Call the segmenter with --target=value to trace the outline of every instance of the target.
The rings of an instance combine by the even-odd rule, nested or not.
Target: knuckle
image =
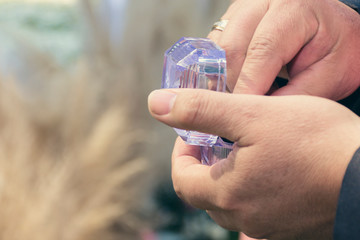
[[[227,54],[230,54],[235,51],[235,44],[232,44],[234,43],[226,40],[222,40],[219,44],[224,50]]]
[[[248,234],[247,235],[257,239],[264,239],[262,238],[268,239],[270,233],[271,227],[263,222],[261,218],[264,214],[256,207],[252,206],[252,207],[247,204],[247,206],[242,208],[242,212],[241,227],[244,233]]]
[[[234,39],[221,39],[220,43],[219,44],[224,50],[226,53],[227,60],[228,59],[243,59],[245,56],[246,48],[244,49],[243,45],[238,43],[237,42],[237,41],[240,42],[241,40],[241,39],[234,41]]]
[[[191,97],[187,98],[184,103],[186,103],[182,106],[183,110],[179,115],[178,118],[179,124],[185,128],[185,129],[190,128],[196,124],[197,122],[201,122],[203,114],[206,110],[208,107],[208,103],[206,95],[200,94],[201,93],[196,93],[191,95]]]
[[[273,52],[276,47],[276,43],[274,39],[275,38],[270,35],[272,34],[262,34],[264,35],[254,37],[250,45],[249,46],[247,53],[247,59],[252,60],[250,59],[256,60],[263,59],[264,57],[268,58],[271,57]]]
[[[180,186],[178,182],[178,177],[176,173],[172,173],[172,176],[173,188],[177,196],[182,199],[183,197],[182,191]]]
[[[221,209],[225,211],[231,211],[235,209],[237,205],[236,200],[233,195],[234,194],[227,193],[223,193],[218,196],[220,196],[217,201],[217,206]]]
[[[173,185],[174,190],[177,196],[181,199],[183,199],[183,195],[181,190],[178,185]]]

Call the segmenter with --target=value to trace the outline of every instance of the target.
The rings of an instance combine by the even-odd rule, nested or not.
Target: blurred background
[[[139,146],[135,146],[136,154],[146,159],[149,167],[143,174],[150,177],[150,183],[137,187],[139,192],[147,193],[142,202],[142,216],[148,223],[138,229],[142,239],[151,240],[226,240],[237,239],[237,234],[226,231],[212,222],[204,211],[192,209],[177,198],[171,186],[170,165],[172,146],[176,136],[173,130],[153,120],[147,112],[147,96],[151,91],[160,87],[162,73],[163,55],[166,49],[183,36],[206,37],[212,25],[226,10],[230,0],[91,0],[87,1],[65,0],[33,0],[13,1],[0,0],[0,72],[3,79],[12,79],[24,100],[33,102],[40,101],[58,102],[67,98],[67,91],[72,88],[72,79],[79,75],[79,68],[91,80],[86,83],[96,85],[102,94],[97,100],[100,105],[107,101],[106,96],[119,95],[116,101],[121,101],[129,110],[127,114],[132,128],[139,132]],[[65,89],[59,82],[68,82]]]

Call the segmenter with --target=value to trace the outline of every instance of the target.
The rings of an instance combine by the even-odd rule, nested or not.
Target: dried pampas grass
[[[141,202],[147,192],[144,183],[149,180],[143,174],[148,167],[141,155],[141,133],[135,130],[130,120],[126,104],[118,97],[99,90],[101,83],[93,83],[84,69],[72,77],[64,78],[61,83],[43,82],[48,86],[42,89],[48,93],[29,98],[20,92],[14,81],[2,79],[0,87],[0,215],[0,239],[14,240],[33,239],[42,240],[57,239],[68,240],[113,239],[136,239],[140,228]]]
[[[101,1],[95,0],[83,0],[78,3],[83,16],[84,54],[77,65],[68,70],[60,66],[48,54],[44,54],[11,29],[4,29],[12,36],[21,60],[16,62],[21,67],[16,71],[0,78],[0,239],[13,240],[35,239],[44,240],[139,239],[139,233],[148,225],[145,218],[152,214],[148,207],[151,188],[163,180],[168,180],[171,147],[174,136],[173,131],[152,120],[147,112],[146,96],[151,90],[160,86],[163,52],[181,36],[204,36],[214,20],[219,17],[226,5],[226,1],[208,0],[190,0],[182,1],[160,0],[149,1],[129,0],[125,18],[126,22],[121,43],[110,39],[111,34],[97,10]]]

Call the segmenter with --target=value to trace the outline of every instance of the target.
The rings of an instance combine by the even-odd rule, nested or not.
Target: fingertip
[[[163,90],[156,90],[152,92],[151,92],[148,97],[148,107],[151,114],[156,115],[164,115],[168,114],[171,110],[174,104],[177,94],[171,91]]]
[[[210,166],[201,164],[200,159],[200,147],[186,144],[179,136],[176,141],[172,158],[172,178],[174,190],[179,197],[191,205],[200,209],[217,209],[215,202],[216,197],[215,196],[216,183],[211,176]]]
[[[175,142],[172,158],[175,159],[182,157],[190,157],[191,160],[194,160],[194,163],[199,163],[200,161],[200,147],[198,146],[186,144],[182,138],[180,137],[178,137]]]

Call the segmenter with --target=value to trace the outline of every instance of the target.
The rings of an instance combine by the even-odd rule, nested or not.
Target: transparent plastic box
[[[162,88],[189,88],[204,89],[222,92],[226,92],[226,60],[225,51],[208,38],[189,38],[183,37],[165,52],[163,73],[162,84]],[[202,158],[203,162],[207,164],[211,164],[222,158],[225,152],[230,152],[232,148],[232,143],[225,141],[220,137],[209,134],[174,128],[178,135],[188,144],[201,146]],[[221,148],[227,149],[226,151]]]

